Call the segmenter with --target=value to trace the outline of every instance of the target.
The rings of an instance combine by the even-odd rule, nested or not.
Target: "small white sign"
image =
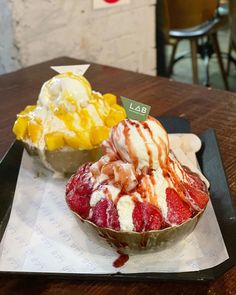
[[[131,3],[130,2],[130,0],[93,0],[93,5],[94,9],[106,8],[110,7],[114,7],[123,5]]]
[[[90,64],[84,64],[82,65],[78,65],[62,66],[51,66],[50,68],[57,72],[61,74],[67,72],[71,72],[76,75],[81,75],[82,77],[90,66]]]

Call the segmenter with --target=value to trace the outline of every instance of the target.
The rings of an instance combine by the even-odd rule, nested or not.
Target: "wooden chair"
[[[198,84],[198,71],[197,54],[201,48],[198,41],[206,37],[209,42],[205,43],[208,47],[210,41],[217,56],[217,57],[225,88],[228,89],[228,83],[222,60],[217,36],[217,32],[222,26],[222,22],[220,17],[216,13],[218,5],[218,0],[193,0],[189,1],[183,0],[165,0],[164,8],[165,10],[165,27],[166,35],[168,39],[168,43],[172,45],[173,47],[171,55],[170,62],[168,69],[168,74],[170,77],[175,61],[175,56],[178,44],[180,40],[186,39],[190,41],[191,49],[192,69],[193,83]],[[204,57],[206,68],[206,85],[209,86],[209,58],[213,52],[207,52],[204,56],[204,47],[202,57]],[[207,48],[207,50],[211,47]]]
[[[233,61],[236,66],[236,62],[235,58],[232,57],[232,52],[235,51],[236,51],[236,0],[230,0],[228,1],[229,9],[229,21],[230,35],[229,50],[228,55],[227,70],[227,74],[229,74],[231,61],[232,63]]]

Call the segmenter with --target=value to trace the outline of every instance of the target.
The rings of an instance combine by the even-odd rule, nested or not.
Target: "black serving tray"
[[[140,273],[124,274],[120,273],[95,275],[96,274],[64,273],[50,273],[8,272],[0,271],[0,276],[38,276],[55,277],[71,279],[96,279],[105,280],[109,279],[130,280],[164,280],[207,281],[215,279],[226,272],[229,269],[235,265],[236,257],[236,218],[231,198],[220,155],[215,133],[213,129],[209,129],[200,135],[202,143],[202,148],[198,155],[198,160],[203,173],[209,180],[211,184],[210,191],[211,199],[215,212],[224,240],[230,258],[215,267],[200,271],[176,273]],[[0,242],[2,238],[8,222],[14,197],[15,188],[21,161],[23,147],[20,143],[16,141],[12,145],[0,163]],[[168,132],[169,133],[191,133],[190,123],[185,119],[177,117],[158,117]]]

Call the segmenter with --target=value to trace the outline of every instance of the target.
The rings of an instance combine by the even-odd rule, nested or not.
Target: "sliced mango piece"
[[[126,117],[126,113],[124,108],[118,104],[114,104],[113,106],[112,104],[112,109],[116,110],[117,111],[122,113],[124,117]]]
[[[81,131],[77,131],[75,135],[71,135],[65,134],[64,136],[66,144],[71,147],[75,149],[90,149],[93,147],[91,143],[90,139],[86,131],[85,132]]]
[[[28,118],[26,117],[19,116],[15,122],[13,127],[13,131],[16,136],[16,137],[18,140],[23,139],[26,137],[27,133]]]
[[[29,121],[28,122],[28,133],[29,137],[33,143],[36,143],[40,137],[42,133],[42,126],[40,124],[33,120]]]
[[[27,105],[29,106],[25,106],[27,107],[22,111],[18,114],[20,115],[25,115],[32,111],[36,108],[36,105]]]
[[[93,126],[90,131],[90,135],[91,143],[95,146],[100,145],[102,142],[103,141],[108,138],[109,134],[109,128],[105,126]]]
[[[94,103],[94,105],[98,114],[99,114],[100,118],[104,121],[105,119],[108,115],[110,111],[110,105],[106,104],[103,99],[99,99],[98,101]]]
[[[64,104],[60,104],[56,109],[55,107],[52,103],[51,108],[51,110],[54,111],[55,115],[59,117],[60,117],[64,116],[67,112],[66,108]]]
[[[78,131],[73,135],[71,135],[65,134],[64,137],[66,144],[71,147],[77,149],[89,149],[93,148],[93,147],[90,140],[89,135],[87,131]]]
[[[96,92],[92,92],[91,101],[91,103],[94,103],[101,99],[101,96],[97,93]]]
[[[114,94],[108,93],[104,94],[103,97],[104,101],[108,103],[109,105],[113,105],[117,103],[117,98]]]
[[[79,113],[80,119],[80,123],[82,128],[86,130],[90,130],[90,129],[94,124],[94,123],[88,112],[84,107],[83,109],[81,109]]]
[[[58,149],[64,146],[65,145],[64,136],[62,132],[52,132],[45,135],[45,141],[47,149],[50,151]]]
[[[66,127],[70,130],[74,130],[74,121],[73,123],[74,119],[72,113],[66,112],[68,111],[56,110],[55,113],[56,116],[65,123]]]
[[[89,149],[93,148],[93,146],[90,139],[89,134],[87,131],[77,131],[76,133],[79,141],[80,143],[80,148],[83,149]]]
[[[76,135],[64,135],[64,138],[67,145],[71,147],[76,149],[80,148],[80,141],[79,137],[75,134]]]
[[[112,127],[122,120],[126,118],[126,114],[124,110],[121,106],[117,105],[113,105],[115,106],[111,108],[109,115],[105,118],[105,122],[106,126],[111,127]],[[118,106],[119,108],[116,107]]]

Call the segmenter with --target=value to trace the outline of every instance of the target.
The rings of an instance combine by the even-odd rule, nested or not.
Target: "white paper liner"
[[[64,198],[66,180],[52,178],[52,173],[44,168],[36,159],[31,157],[24,151],[16,188],[10,219],[0,246],[0,271],[71,273],[79,273],[102,274],[119,272],[123,273],[166,272],[179,272],[198,271],[216,266],[229,258],[212,206],[210,202],[195,229],[187,238],[169,249],[160,252],[130,256],[129,261],[122,267],[118,269],[111,265],[118,255],[107,243],[98,237],[84,231],[82,223],[78,224],[73,214],[68,208]]]

